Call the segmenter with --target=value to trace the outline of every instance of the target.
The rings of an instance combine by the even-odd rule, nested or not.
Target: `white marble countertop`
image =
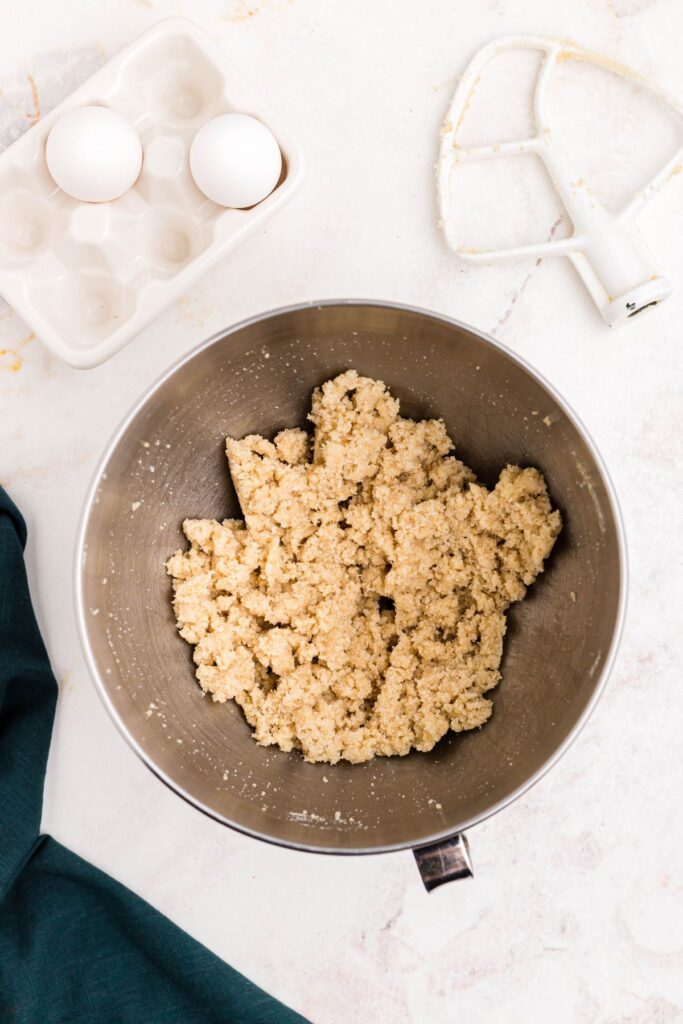
[[[76,371],[52,358],[5,304],[0,305],[0,478],[26,515],[30,531],[28,562],[33,598],[61,690],[46,789],[44,829],[139,893],[226,960],[318,1024],[452,1024],[527,1024],[672,1024],[683,1019],[683,849],[680,672],[675,653],[683,601],[679,494],[683,485],[683,251],[680,246],[683,188],[673,182],[640,222],[645,236],[676,288],[670,301],[616,333],[604,327],[568,261],[466,269],[447,252],[436,225],[432,171],[438,131],[458,73],[479,46],[503,31],[563,35],[623,60],[683,98],[683,6],[675,0],[434,0],[430,3],[298,0],[129,0],[119,3],[1,3],[0,143],[7,145],[105,60],[156,20],[171,13],[192,16],[222,44],[230,58],[271,101],[299,139],[308,164],[306,183],[289,206],[208,275],[118,356],[94,371]],[[631,588],[625,639],[605,697],[573,749],[543,781],[515,805],[469,833],[478,877],[425,894],[410,853],[355,859],[312,856],[269,847],[209,821],[158,783],[123,742],[98,699],[81,655],[72,609],[71,572],[75,529],[85,489],[103,446],[127,408],[168,363],[223,326],[253,313],[296,301],[337,296],[367,296],[407,302],[445,312],[492,333],[548,376],[580,414],[608,462],[623,506],[630,548]]]

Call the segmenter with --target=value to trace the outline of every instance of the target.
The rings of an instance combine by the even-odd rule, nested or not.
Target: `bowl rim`
[[[414,305],[373,298],[329,298],[294,303],[249,316],[216,332],[171,363],[138,398],[129,409],[109,439],[98,461],[87,489],[77,529],[73,568],[73,590],[77,630],[87,666],[99,697],[121,735],[149,770],[170,789],[188,803],[214,820],[243,834],[277,846],[304,852],[346,856],[372,855],[420,848],[443,843],[485,821],[519,799],[543,778],[562,758],[584,727],[603,693],[616,659],[623,633],[626,614],[628,587],[628,561],[626,535],[622,513],[612,479],[593,439],[578,415],[550,382],[524,358],[484,331],[448,315]],[[512,792],[479,814],[424,838],[361,848],[342,848],[286,840],[240,824],[219,813],[186,791],[164,771],[157,766],[141,744],[132,735],[117,712],[102,676],[98,671],[89,639],[83,592],[85,538],[95,497],[103,474],[120,440],[132,421],[167,380],[202,351],[243,329],[273,317],[309,309],[320,309],[335,306],[374,306],[415,314],[469,332],[516,363],[550,394],[581,436],[592,456],[602,479],[613,514],[619,558],[620,579],[616,619],[608,651],[588,702],[568,734],[543,764]]]

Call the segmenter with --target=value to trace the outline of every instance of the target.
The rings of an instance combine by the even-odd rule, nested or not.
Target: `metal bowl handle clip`
[[[447,882],[469,877],[473,877],[473,872],[468,841],[464,833],[434,844],[412,850],[424,885],[428,892]]]

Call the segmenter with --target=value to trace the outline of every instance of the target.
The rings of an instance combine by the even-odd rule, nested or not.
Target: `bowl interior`
[[[621,577],[619,535],[609,491],[581,430],[545,386],[510,355],[462,326],[418,311],[383,305],[337,303],[278,312],[240,327],[208,344],[170,373],[140,405],[114,443],[96,483],[84,520],[80,565],[80,617],[91,666],[110,711],[128,739],[157,774],[188,799],[221,820],[268,839],[315,849],[363,851],[424,843],[472,823],[509,798],[539,772],[568,737],[590,703],[613,644],[620,613]],[[508,462],[537,466],[546,476],[554,503],[561,508],[565,524],[546,571],[509,615],[502,682],[493,693],[494,715],[481,731],[446,737],[433,751],[354,766],[307,765],[298,754],[257,747],[237,706],[212,704],[194,681],[191,649],[176,633],[164,561],[184,542],[180,527],[183,518],[240,516],[224,453],[224,436],[259,432],[269,437],[284,427],[304,424],[313,387],[348,367],[383,380],[400,400],[404,416],[444,418],[459,456],[490,486]]]

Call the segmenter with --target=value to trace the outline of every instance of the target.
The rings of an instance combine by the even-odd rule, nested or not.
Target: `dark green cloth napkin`
[[[49,837],[39,834],[44,776],[58,690],[31,606],[23,558],[27,530],[19,512],[0,486],[0,1024],[206,1024],[305,1024],[304,1020],[234,971],[142,900]]]

